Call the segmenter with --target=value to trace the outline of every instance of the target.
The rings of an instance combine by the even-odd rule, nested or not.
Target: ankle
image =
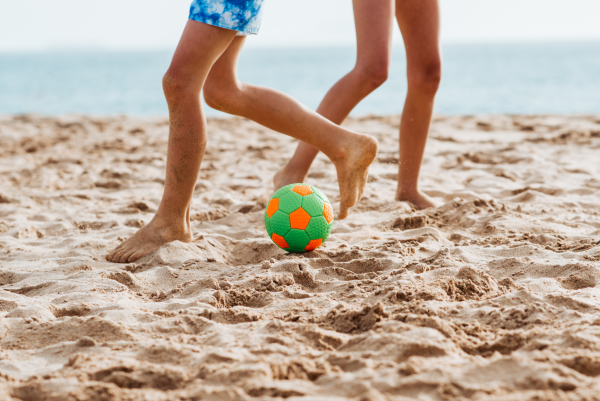
[[[378,151],[378,143],[376,139],[370,135],[346,131],[344,139],[337,142],[327,155],[334,164],[343,163],[347,163],[356,157],[360,157],[362,155],[376,155]]]
[[[336,146],[331,149],[326,153],[323,153],[336,165],[341,162],[346,162],[351,152],[349,144],[345,142],[338,142]]]
[[[287,164],[280,172],[283,177],[286,177],[300,182],[304,181],[307,175],[308,171],[305,166],[300,166],[292,164]]]
[[[408,197],[420,194],[420,190],[416,187],[410,187],[408,188],[398,188],[398,189],[396,193],[397,197]]]
[[[187,217],[187,214],[172,213],[171,211],[162,211],[159,207],[159,209],[151,221],[151,224],[157,227],[168,229],[172,231],[185,232],[190,232],[190,224]]]

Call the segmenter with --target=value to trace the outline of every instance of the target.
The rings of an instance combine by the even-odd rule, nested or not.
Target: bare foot
[[[294,171],[287,165],[284,167],[275,174],[272,180],[274,187],[274,191],[275,191],[287,185],[297,183],[303,183],[306,178],[306,174],[301,173],[297,171]]]
[[[182,242],[191,242],[192,238],[191,232],[189,226],[182,228],[177,228],[172,223],[163,223],[155,217],[149,224],[143,227],[131,237],[125,241],[107,255],[106,260],[116,263],[129,263],[134,261],[153,252],[163,245],[170,242],[178,240]]]
[[[408,192],[398,192],[396,196],[396,200],[400,201],[404,201],[408,202],[413,205],[416,209],[420,210],[430,208],[437,207],[437,204],[431,198],[418,190]]]
[[[336,167],[341,200],[338,219],[343,219],[347,217],[349,209],[357,203],[361,198],[367,181],[368,173],[368,169],[376,157],[378,149],[378,143],[376,139],[368,135],[356,134],[342,146],[344,149],[344,155],[338,159],[332,161]]]

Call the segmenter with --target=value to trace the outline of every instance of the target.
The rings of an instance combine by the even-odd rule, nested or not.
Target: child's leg
[[[316,111],[337,125],[342,123],[358,103],[386,81],[388,74],[390,59],[392,38],[394,4],[392,0],[354,0],[353,4],[357,41],[357,58],[355,67],[329,90]],[[291,183],[304,181],[311,165],[319,151],[304,142],[300,142],[292,159],[274,176],[273,181],[276,189]]]
[[[292,98],[278,91],[262,87],[246,84],[238,81],[236,76],[237,60],[245,38],[236,38],[223,55],[215,64],[211,70],[204,88],[204,95],[208,105],[219,110],[251,119],[267,127],[306,142],[329,157],[336,167],[341,200],[338,218],[342,219],[346,217],[349,209],[361,198],[366,181],[368,167],[375,158],[377,150],[377,141],[370,136],[354,133],[335,124],[302,105]]]
[[[435,96],[440,82],[441,74],[441,57],[439,47],[439,27],[440,23],[438,1],[432,0],[411,1],[407,0],[396,0],[396,16],[403,38],[406,50],[407,64],[408,91],[402,116],[400,130],[400,147],[398,186],[396,195],[396,199],[413,203],[417,208],[421,209],[434,206],[430,198],[418,190],[418,179],[432,116]]]
[[[152,221],[110,253],[105,259],[114,262],[131,262],[155,250],[165,243],[177,240],[188,242],[192,239],[189,218],[189,209],[206,143],[206,123],[199,97],[201,89],[212,65],[229,45],[236,35],[235,31],[219,28],[193,21],[188,21],[170,66],[163,79],[163,88],[169,108],[169,116],[170,122],[166,177],[163,197],[157,212]]]
[[[343,129],[320,116],[281,92],[240,83],[235,76],[237,58],[244,42],[243,38],[234,38],[235,32],[189,20],[169,70],[165,76],[164,85],[170,113],[170,131],[165,191],[157,213],[151,222],[109,254],[107,260],[120,263],[131,262],[155,250],[163,244],[176,240],[189,242],[191,238],[189,223],[189,208],[206,140],[206,126],[199,101],[199,94],[210,70],[212,84],[206,86],[205,94],[209,103],[225,111],[250,118],[270,128],[307,142],[327,155],[336,167],[340,190],[341,203],[338,218],[346,218],[349,209],[360,199],[366,183],[368,168],[376,156],[378,144],[374,138]]]

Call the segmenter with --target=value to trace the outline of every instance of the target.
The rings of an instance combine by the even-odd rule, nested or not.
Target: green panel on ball
[[[291,227],[289,217],[289,215],[279,210],[273,214],[269,220],[271,231],[273,233],[275,233],[283,237],[290,231]]]
[[[279,197],[279,210],[289,214],[295,211],[302,206],[302,196],[295,192],[289,190],[289,192]]]
[[[305,252],[306,247],[310,241],[308,236],[304,230],[295,229],[291,229],[284,237],[289,247],[287,250],[291,252]]]
[[[325,241],[329,236],[331,232],[333,225],[333,220],[327,227],[326,235],[324,236],[323,241]]]
[[[265,227],[270,238],[272,235],[272,231],[270,225],[270,220],[267,214],[265,212],[264,217],[264,221]]]
[[[327,234],[328,224],[325,218],[322,215],[317,217],[312,217],[308,225],[305,230],[310,240],[324,239]]]
[[[311,217],[322,216],[324,206],[324,202],[317,194],[313,193],[313,194],[302,197],[302,207]]]
[[[315,193],[324,201],[331,204],[331,203],[328,199],[326,195],[320,190],[314,186],[310,186],[314,193]]]
[[[291,184],[281,188],[274,193],[271,198],[279,198],[285,194],[291,191],[295,184]]]

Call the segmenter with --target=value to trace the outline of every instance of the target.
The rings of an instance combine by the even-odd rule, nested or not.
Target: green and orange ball
[[[268,203],[264,216],[265,227],[272,241],[281,248],[289,252],[298,253],[307,252],[316,249],[326,241],[331,231],[334,219],[332,206],[325,194],[314,186],[303,184],[290,184],[276,191]]]

